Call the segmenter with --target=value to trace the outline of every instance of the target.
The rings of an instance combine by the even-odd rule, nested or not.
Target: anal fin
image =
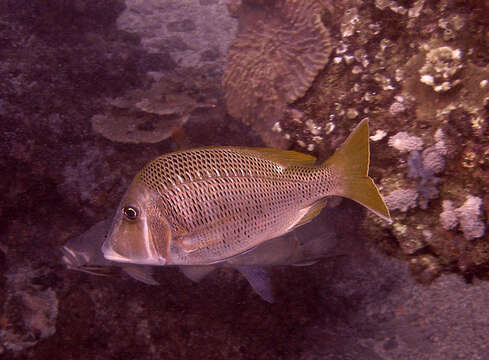
[[[298,227],[299,227],[309,222],[313,219],[319,214],[326,204],[326,199],[322,199],[305,208],[299,211],[301,216],[298,221],[291,226],[288,231],[291,231]]]

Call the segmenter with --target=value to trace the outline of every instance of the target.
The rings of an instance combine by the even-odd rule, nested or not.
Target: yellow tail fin
[[[368,119],[363,119],[357,126],[344,143],[323,165],[334,168],[341,179],[341,191],[337,195],[349,198],[363,205],[384,219],[390,221],[392,221],[387,207],[373,180],[368,175],[370,151],[369,148],[369,140]]]

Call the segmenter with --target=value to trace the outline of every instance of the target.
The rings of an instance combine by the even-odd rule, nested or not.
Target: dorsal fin
[[[276,162],[285,167],[293,165],[316,165],[317,160],[314,156],[290,150],[283,150],[270,148],[237,146],[205,146],[201,147],[197,147],[190,149],[179,150],[171,153],[172,154],[190,151],[193,150],[202,150],[225,149],[253,153],[262,158]],[[171,154],[168,154],[164,154],[158,158],[163,158]]]
[[[265,159],[273,161],[285,167],[296,165],[315,165],[317,160],[314,156],[294,151],[287,150],[283,150],[267,148],[260,148],[244,147],[241,149],[245,149],[251,152],[255,152],[259,156]]]

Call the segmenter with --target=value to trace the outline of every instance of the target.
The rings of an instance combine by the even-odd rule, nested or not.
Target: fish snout
[[[60,247],[60,250],[62,254],[62,261],[64,265],[66,265],[67,269],[72,270],[78,271],[94,275],[101,276],[110,276],[111,270],[110,268],[104,266],[92,265],[90,263],[90,258],[88,254],[83,252],[76,251],[65,245]]]

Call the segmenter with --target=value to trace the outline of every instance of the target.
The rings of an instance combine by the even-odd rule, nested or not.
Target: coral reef
[[[93,128],[109,140],[126,143],[155,143],[160,142],[175,134],[188,120],[193,110],[215,105],[215,98],[208,102],[209,88],[215,93],[223,70],[227,49],[236,32],[237,21],[227,15],[226,4],[222,1],[203,1],[193,4],[172,0],[166,1],[163,7],[158,0],[136,1],[128,0],[124,10],[117,19],[117,27],[140,40],[141,52],[147,54],[144,64],[147,71],[142,84],[108,101],[103,112],[92,117]],[[178,74],[165,72],[160,65],[166,62],[171,63],[172,67],[178,66]],[[209,25],[207,19],[213,19],[213,24]],[[195,81],[188,81],[195,77]]]
[[[385,199],[391,210],[398,210],[405,212],[418,206],[422,209],[427,209],[430,200],[436,199],[439,195],[439,191],[437,186],[440,182],[440,178],[435,176],[443,171],[445,167],[445,156],[447,152],[444,140],[444,135],[440,128],[435,134],[436,143],[420,152],[423,147],[423,140],[419,137],[411,136],[405,132],[401,132],[389,138],[388,145],[402,152],[410,152],[407,160],[408,178],[416,180],[415,188],[409,189],[398,189],[391,192]]]
[[[372,3],[350,1],[334,4],[328,10],[327,18],[336,29],[332,61],[318,75],[311,89],[293,105],[302,115],[302,119],[312,119],[317,127],[324,129],[331,123],[334,130],[327,136],[319,134],[323,138],[311,151],[316,154],[329,153],[341,142],[358,119],[368,116],[372,124],[372,173],[380,182],[394,219],[393,226],[381,225],[386,232],[380,233],[366,224],[366,231],[390,254],[408,259],[417,278],[431,281],[445,271],[453,271],[484,278],[489,276],[489,255],[486,250],[487,234],[469,241],[461,227],[457,214],[443,211],[442,202],[453,201],[452,210],[460,208],[468,195],[481,198],[480,213],[474,218],[472,226],[476,230],[478,224],[485,224],[488,217],[489,199],[485,194],[489,191],[489,145],[488,126],[489,78],[486,34],[488,25],[482,14],[488,9],[487,5],[476,3],[460,10],[453,1],[443,1],[436,4],[423,1],[405,2],[380,0]],[[296,121],[294,117],[287,117],[279,123],[281,130],[293,140],[293,148],[300,149],[313,142],[304,121]],[[440,215],[448,226],[453,226],[448,231],[440,225]],[[477,34],[472,39],[467,33]]]
[[[324,66],[328,60],[331,49],[329,34],[321,20],[321,8],[316,0],[301,1],[279,0],[256,14],[256,7],[244,2],[239,9],[240,29],[236,39],[229,48],[227,65],[223,80],[227,109],[232,116],[242,119],[245,123],[250,124],[261,134],[266,134],[275,124],[283,118],[287,105],[304,95],[317,74]],[[265,142],[274,145],[273,138],[264,137]]]
[[[194,74],[193,78],[188,76],[192,71],[188,69],[186,79],[197,79],[191,83],[183,83],[181,74],[173,74],[151,73],[153,79],[149,79],[150,84],[148,89],[137,89],[128,91],[122,96],[108,101],[105,113],[92,116],[92,123],[94,130],[110,140],[127,143],[155,143],[166,139],[171,136],[186,123],[191,113],[196,109],[215,106],[216,99],[206,99],[206,89],[198,85],[199,74]],[[210,84],[212,80],[205,79],[200,82]]]

